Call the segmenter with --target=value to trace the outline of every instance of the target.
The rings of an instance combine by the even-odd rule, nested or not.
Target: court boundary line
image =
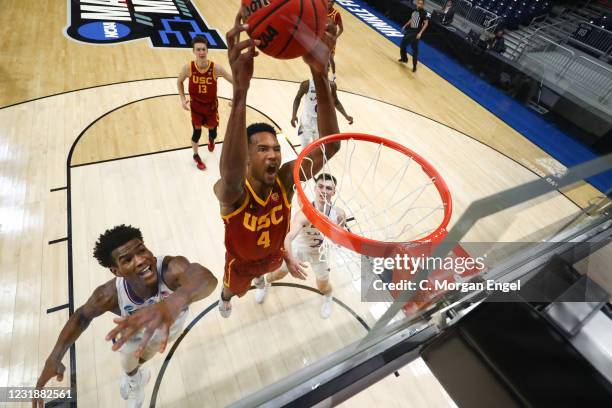
[[[376,101],[377,102],[397,108],[434,122],[442,126],[452,130],[459,134],[469,138],[494,151],[532,173],[538,178],[542,178],[537,172],[520,162],[514,159],[497,149],[480,140],[449,125],[443,123],[437,120],[398,105],[372,97],[363,95],[350,91],[346,91],[338,89],[338,91]],[[113,109],[107,112],[88,125],[72,144],[76,144],[84,132],[88,130],[92,125],[103,117],[111,113],[116,110],[135,102],[153,98],[174,95],[179,95],[176,93],[170,94],[162,94],[148,97],[129,102]],[[254,79],[259,79],[267,81],[277,81],[296,84],[302,83],[300,81],[296,81],[281,79],[275,79],[263,77],[254,77]],[[247,106],[253,109],[267,118],[283,133],[282,128],[266,114],[248,104]],[[585,210],[567,195],[558,189],[556,191],[577,207],[579,211]],[[552,158],[554,158],[526,137],[519,132],[516,132],[527,141],[539,149]],[[583,179],[583,182],[590,185],[602,194],[606,195],[590,183]],[[290,145],[295,149],[295,147],[288,138],[284,135]],[[175,77],[169,77],[167,78],[155,78],[150,80],[166,79]],[[221,97],[219,98],[228,100],[230,98]],[[110,85],[122,84],[121,83],[111,84]],[[127,81],[131,83],[136,81]],[[508,125],[511,129],[516,130]],[[157,152],[149,152],[153,154]]]
[[[183,330],[181,334],[173,343],[158,372],[149,404],[149,408],[155,408],[157,403],[157,398],[161,384],[167,368],[176,350],[182,341],[196,324],[212,310],[218,306],[219,300],[216,300],[196,316]],[[342,301],[332,296],[333,301],[339,305],[353,316],[368,333],[370,328],[363,318]],[[286,282],[276,282],[271,284],[272,286],[302,289],[322,295],[324,294],[317,289],[304,285]],[[255,289],[255,286],[251,286],[248,291]],[[396,378],[400,374],[396,372]]]
[[[161,150],[151,151],[145,153],[141,153],[133,155],[123,156],[78,164],[70,165],[71,168],[75,168],[85,166],[115,161],[145,156],[181,150],[192,148],[190,146]],[[97,122],[113,112],[132,104],[146,100],[160,97],[175,96],[179,96],[178,92],[171,94],[164,94],[146,97],[135,100],[119,106],[105,113],[97,118],[84,129],[74,142],[75,146],[78,142],[87,130]],[[280,132],[282,134],[282,128],[271,118],[268,115],[256,108],[247,104],[247,107],[260,114],[272,123]],[[231,98],[221,97],[217,98],[231,101]],[[215,141],[215,145],[223,144],[223,141]],[[197,145],[201,147],[208,145],[204,143]]]
[[[130,80],[120,81],[97,85],[89,86],[81,88],[59,92],[22,101],[3,106],[0,106],[0,110],[1,110],[19,105],[40,100],[56,96],[60,96],[65,94],[98,88],[108,86],[124,84],[135,82],[147,81],[151,81],[165,79],[170,79],[177,78],[174,76],[164,76],[166,77],[145,78]]]
[[[520,162],[512,158],[496,148],[491,146],[475,137],[468,134],[438,120],[404,107],[377,98],[338,88],[338,91],[372,100],[407,111],[420,117],[425,118],[454,131],[475,141],[495,151],[529,171],[537,177],[542,178],[539,174]],[[10,105],[0,107],[0,110],[18,105],[43,99],[55,96],[60,96],[69,93],[101,87],[125,84],[135,82],[153,81],[165,79],[176,79],[175,75],[163,77],[147,78],[114,82],[105,84],[97,85],[65,91],[15,103]],[[516,132],[528,142],[542,151],[543,153],[556,160],[554,157],[521,133],[508,124],[492,112],[487,110],[490,114],[499,119],[507,126],[511,129]],[[277,81],[298,84],[302,81],[298,81],[283,79],[277,79],[266,77],[253,77],[253,79],[272,81]],[[585,210],[568,196],[559,190],[556,190],[573,204],[580,210]],[[604,196],[605,194],[591,183],[585,180],[582,181],[591,186]],[[481,106],[477,101],[473,101]]]
[[[135,158],[152,155],[172,152],[176,151],[189,149],[193,147],[190,146],[179,147],[170,149],[154,151],[145,153],[141,153],[133,155],[123,156],[117,157],[115,158],[89,162],[72,165],[71,164],[71,168],[75,168],[93,165],[122,160]],[[223,144],[223,141],[216,141],[215,145]],[[207,146],[207,142],[206,144],[198,144],[199,147]]]

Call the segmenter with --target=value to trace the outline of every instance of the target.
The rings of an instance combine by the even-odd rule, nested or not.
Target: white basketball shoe
[[[123,399],[127,401],[128,408],[139,408],[143,405],[145,397],[145,385],[149,382],[151,375],[150,370],[140,367],[134,376],[128,376],[125,372],[123,375],[120,382],[120,394]]]

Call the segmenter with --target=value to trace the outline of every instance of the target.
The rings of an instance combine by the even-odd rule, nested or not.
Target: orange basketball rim
[[[383,257],[402,252],[409,247],[425,245],[426,246],[434,245],[441,241],[447,234],[447,228],[452,212],[452,198],[447,185],[439,173],[430,163],[417,153],[399,143],[380,137],[366,134],[352,133],[341,133],[327,136],[316,140],[304,148],[298,156],[294,168],[294,182],[299,200],[303,211],[308,220],[322,233],[332,241],[350,250],[372,257]],[[444,213],[442,221],[436,229],[424,236],[417,239],[405,242],[387,242],[373,239],[356,234],[335,224],[313,206],[306,195],[302,185],[304,171],[302,165],[305,159],[310,153],[319,148],[324,149],[324,145],[337,141],[349,141],[349,140],[380,145],[394,150],[406,156],[418,164],[431,180],[435,186],[444,207]]]

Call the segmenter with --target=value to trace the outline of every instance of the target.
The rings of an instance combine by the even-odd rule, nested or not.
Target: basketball
[[[260,40],[261,44],[257,47],[264,53],[278,59],[290,59],[299,57],[308,53],[322,36],[326,26],[327,14],[325,0],[241,0],[246,9],[245,19],[249,26],[248,33],[251,38]]]

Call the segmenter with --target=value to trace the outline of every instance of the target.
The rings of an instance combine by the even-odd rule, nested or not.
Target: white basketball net
[[[419,163],[412,158],[382,144],[352,139],[342,140],[341,149],[332,159],[326,160],[320,173],[329,173],[337,179],[336,194],[323,204],[326,211],[331,205],[343,209],[346,214],[346,228],[354,234],[374,240],[388,242],[409,242],[425,237],[439,227],[444,217],[445,208],[433,179],[423,171]],[[354,277],[359,276],[359,270],[354,271],[351,265],[360,264],[360,254],[340,247],[334,243],[334,237],[326,237],[319,251],[321,260],[330,260],[330,249],[334,247],[335,264],[349,267]],[[314,179],[317,175],[312,173],[312,161],[306,156],[301,165],[300,172],[310,180],[300,184],[311,203],[317,195]],[[325,150],[325,144],[316,147]]]

